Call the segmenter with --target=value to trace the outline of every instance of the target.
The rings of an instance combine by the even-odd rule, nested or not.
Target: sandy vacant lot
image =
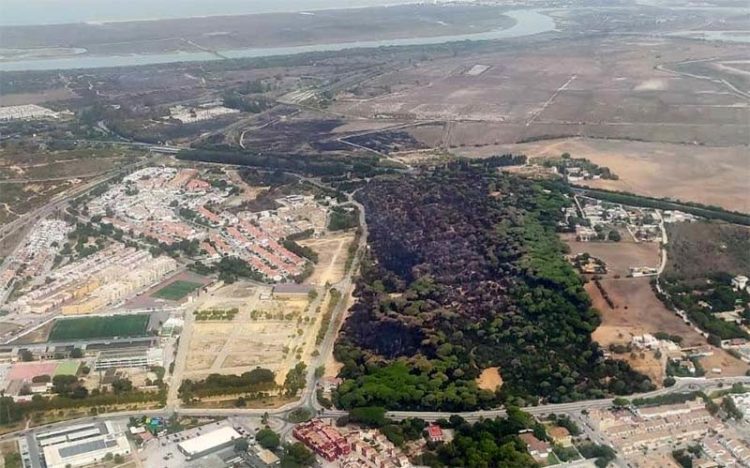
[[[316,285],[325,285],[327,282],[332,284],[341,280],[345,272],[344,270],[348,254],[347,249],[354,237],[354,233],[349,232],[345,233],[330,233],[319,238],[299,241],[299,244],[312,248],[318,255],[319,259],[314,272],[305,283]]]
[[[629,272],[629,267],[636,266],[658,267],[660,259],[659,248],[658,243],[652,242],[648,242],[636,243],[628,240],[623,236],[623,241],[618,243],[590,242],[579,242],[569,237],[566,242],[570,247],[572,254],[587,253],[602,260],[606,263],[608,272],[611,276],[615,275],[626,276]]]
[[[605,347],[612,343],[629,343],[633,336],[648,333],[663,332],[682,336],[686,345],[700,345],[705,344],[705,340],[692,328],[673,312],[667,309],[656,297],[651,288],[649,278],[623,278],[619,279],[604,279],[600,282],[614,303],[615,308],[610,308],[592,281],[585,286],[592,299],[594,307],[601,312],[602,324],[592,335],[593,339]]]
[[[625,191],[653,197],[669,197],[681,200],[721,206],[731,210],[750,212],[750,159],[747,146],[723,147],[711,147],[691,145],[577,138],[569,138],[514,145],[503,145],[458,151],[462,154],[480,156],[509,152],[525,154],[532,157],[541,156],[558,156],[566,151],[574,157],[584,157],[599,165],[611,168],[619,177],[618,181],[608,180],[586,181],[587,185],[596,188]]]
[[[700,359],[701,364],[706,371],[706,376],[709,378],[713,377],[744,376],[750,367],[749,365],[730,355],[724,350],[719,349],[715,349],[714,354]],[[711,370],[715,368],[720,368],[722,372],[716,373]]]
[[[502,386],[503,382],[502,378],[499,371],[499,368],[495,367],[491,367],[483,370],[480,375],[476,380],[477,384],[479,388],[493,391]]]
[[[297,323],[309,304],[306,298],[282,300],[276,299],[260,299],[260,294],[267,294],[271,288],[258,287],[241,282],[221,288],[203,300],[197,310],[224,309],[238,308],[239,312],[232,321],[194,321],[189,350],[185,376],[194,379],[200,379],[211,373],[240,374],[258,366],[275,371],[282,383],[289,366],[296,364],[294,349],[304,337],[299,337],[297,330],[311,328],[306,322]]]

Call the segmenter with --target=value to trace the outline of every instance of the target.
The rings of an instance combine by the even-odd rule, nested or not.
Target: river
[[[527,36],[555,30],[555,21],[540,10],[526,9],[509,11],[504,14],[515,20],[513,27],[481,33],[393,39],[388,40],[317,44],[301,46],[264,48],[250,48],[218,51],[224,56],[230,58],[254,58],[315,52],[336,51],[354,48],[370,48],[388,46],[426,45],[460,41],[495,40]],[[221,60],[209,52],[174,52],[161,54],[141,54],[100,56],[88,55],[71,56],[59,58],[18,60],[0,62],[0,70],[9,71],[80,69],[158,64],[179,62]]]

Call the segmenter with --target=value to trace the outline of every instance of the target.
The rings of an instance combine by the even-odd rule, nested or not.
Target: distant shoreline
[[[284,0],[277,1],[271,6],[265,7],[261,6],[257,9],[248,9],[246,3],[240,3],[233,7],[227,6],[225,10],[217,12],[176,14],[159,14],[140,17],[122,17],[116,13],[103,14],[100,18],[87,18],[83,16],[78,19],[62,18],[58,20],[37,20],[38,16],[31,13],[22,14],[22,16],[29,16],[29,19],[23,19],[6,13],[19,6],[14,6],[13,1],[3,0],[8,3],[4,6],[4,14],[0,20],[0,27],[36,27],[85,24],[92,25],[101,25],[136,22],[151,22],[169,20],[182,20],[234,16],[284,13],[288,14],[334,10],[347,10],[378,7],[392,7],[405,5],[426,4],[434,4],[434,2],[423,0],[372,0],[358,0],[362,2],[352,5],[348,2],[342,5],[334,4],[335,0],[320,0],[321,4],[310,6],[292,3],[289,8],[278,7],[285,4]],[[470,3],[466,0],[436,0],[440,4],[463,4]],[[176,4],[172,11],[180,11],[181,4]],[[136,2],[132,10],[141,11]],[[74,4],[65,10],[75,8]],[[86,8],[82,4],[79,8]],[[43,17],[45,13],[39,13]]]
[[[227,17],[228,25],[216,18],[192,20],[210,22],[199,29],[197,24],[185,26],[182,20],[171,20],[176,32],[159,24],[160,32],[170,36],[162,40],[157,37],[149,41],[102,42],[116,33],[113,29],[94,26],[70,26],[29,27],[29,31],[20,31],[13,39],[5,27],[5,37],[10,46],[0,64],[1,71],[20,71],[131,66],[190,61],[201,61],[293,55],[311,52],[327,52],[349,49],[391,46],[431,45],[448,42],[504,39],[536,34],[555,30],[555,21],[536,9],[503,11],[500,7],[478,7],[468,5],[455,7],[465,13],[469,12],[474,16],[460,15],[463,23],[448,24],[441,21],[454,13],[451,6],[439,6],[429,15],[420,15],[420,24],[415,24],[399,11],[376,7],[369,10],[388,13],[366,15],[349,14],[341,16],[321,15],[313,22],[290,19],[301,16],[293,14],[273,14],[280,23],[265,18],[255,21],[256,28],[248,24],[240,17]],[[142,37],[150,34],[157,25],[150,23],[129,23],[133,28],[122,28],[117,32],[122,37]],[[371,35],[360,35],[347,42],[346,35],[354,28],[364,32],[365,21],[393,25],[390,30],[380,30],[375,37]],[[62,50],[62,44],[73,43],[74,37],[82,37],[85,31],[92,42],[76,44],[77,48],[87,50],[82,54],[72,54],[68,49]],[[286,33],[274,36],[271,29],[280,30],[283,24],[287,30],[294,30],[297,37],[291,37]],[[321,28],[332,22],[347,25],[341,30]],[[230,35],[209,35],[218,29],[235,31]],[[406,9],[429,8],[412,4],[399,6]],[[38,50],[64,53],[38,56]],[[43,44],[43,47],[24,47],[17,41],[23,41],[31,45]],[[244,39],[236,31],[250,31]],[[442,23],[441,31],[435,31],[435,25]],[[171,39],[178,36],[179,42]],[[303,16],[313,18],[319,15]],[[183,36],[181,32],[192,34]],[[257,15],[244,15],[249,18]]]

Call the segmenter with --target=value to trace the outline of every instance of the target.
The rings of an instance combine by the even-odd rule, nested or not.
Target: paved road
[[[272,410],[243,408],[210,409],[194,408],[181,408],[174,411],[169,408],[156,410],[128,411],[104,414],[59,422],[38,427],[32,430],[55,428],[69,425],[116,418],[119,419],[142,415],[151,416],[168,416],[174,413],[187,416],[261,417],[266,414],[273,418],[282,418],[292,410],[303,405],[305,398],[305,394],[299,401]],[[750,386],[750,377],[727,377],[716,379],[703,379],[695,378],[681,379],[675,386],[646,393],[631,396],[627,398],[660,396],[672,393],[683,393],[696,390],[710,391],[720,388],[719,385],[727,386],[738,382]],[[474,421],[480,418],[490,418],[506,416],[505,408],[464,412],[402,411],[392,411],[387,413],[388,417],[398,420],[413,417],[418,417],[429,421],[458,415],[469,421]],[[600,399],[567,403],[543,405],[523,408],[526,412],[535,415],[573,413],[598,408],[606,408],[612,404],[612,399]],[[328,410],[321,413],[325,417],[338,417],[348,413],[342,410]],[[25,434],[27,429],[1,435],[0,440],[14,438]]]

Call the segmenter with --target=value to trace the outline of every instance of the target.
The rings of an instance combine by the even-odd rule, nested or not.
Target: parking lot
[[[225,460],[232,459],[235,455],[233,447],[225,448],[193,460],[188,461],[178,447],[179,443],[223,427],[232,427],[244,436],[250,436],[249,441],[253,441],[255,432],[260,429],[260,420],[248,418],[232,418],[222,421],[211,423],[176,433],[155,438],[145,443],[137,455],[145,466],[159,468],[178,468],[182,467],[205,468],[222,468],[226,466]]]

